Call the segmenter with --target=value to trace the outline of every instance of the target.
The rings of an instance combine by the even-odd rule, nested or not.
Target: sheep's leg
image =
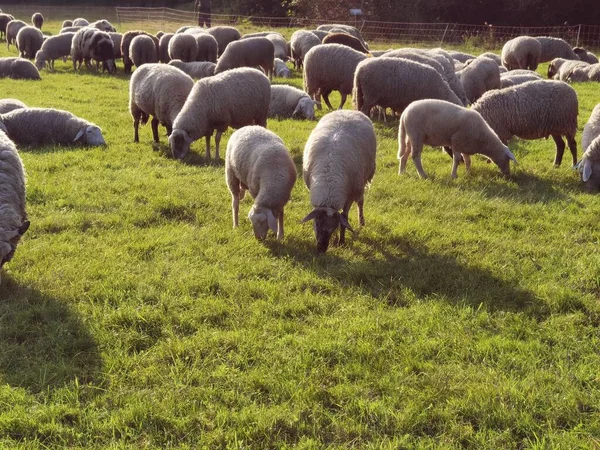
[[[566,135],[568,145],[572,155],[573,165],[574,167],[577,163],[577,144],[575,139],[574,136],[568,135]]]
[[[400,160],[399,170],[399,174],[401,174],[405,173],[406,169],[406,163],[412,152],[412,144],[410,140],[406,139],[405,153],[401,155]]]
[[[457,169],[460,162],[461,156],[461,154],[457,151],[453,153],[453,163],[452,170],[451,174],[452,178],[457,178]]]
[[[357,201],[358,214],[358,218],[360,226],[364,226],[365,224],[364,213],[363,209],[364,201],[364,193]]]
[[[322,110],[322,106],[321,103],[322,101],[320,92],[319,92],[314,95],[314,100],[318,102],[316,106],[318,110]]]
[[[210,141],[212,134],[207,135],[205,139],[206,141],[205,159],[208,161],[210,160]]]
[[[331,104],[328,97],[331,91],[326,91],[328,92],[323,92],[321,93],[324,101],[329,109],[331,111],[335,110],[334,109]]]
[[[453,158],[453,152],[451,147],[449,146],[443,146],[443,150],[452,158]]]
[[[239,201],[240,201],[238,193],[232,193],[232,205],[233,223],[233,227],[236,228],[239,226]]]
[[[555,167],[559,167],[561,164],[563,158],[565,147],[565,143],[560,135],[553,134],[552,137],[554,139],[556,146],[556,154],[554,164]]]
[[[469,173],[471,169],[471,160],[470,155],[462,153],[462,160],[464,160],[465,164],[465,168],[467,173]]]
[[[172,125],[166,125],[165,127],[167,132],[167,136],[170,136],[172,132]]]
[[[134,118],[134,142],[137,143],[139,142],[139,130],[140,114],[136,114]]]
[[[282,208],[277,217],[278,222],[277,239],[279,240],[283,239],[284,235],[284,224],[283,226],[284,220],[284,213],[283,208]]]
[[[216,146],[215,157],[215,161],[217,161],[218,162],[220,158],[219,155],[219,148],[221,137],[223,133],[222,131],[217,130],[216,136],[215,139]]]
[[[344,108],[343,107],[345,103],[347,98],[347,94],[346,93],[342,93],[341,96],[341,101],[340,105],[338,109],[340,110]]]
[[[153,117],[151,124],[154,141],[154,142],[158,143],[159,142],[159,138],[158,129],[159,122],[157,118]]]
[[[412,141],[412,158],[418,173],[421,178],[427,179],[428,177],[423,168],[421,161],[421,156],[423,145],[420,141],[418,142]]]

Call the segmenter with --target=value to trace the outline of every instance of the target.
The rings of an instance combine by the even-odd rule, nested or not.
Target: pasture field
[[[119,74],[73,73],[71,62],[56,61],[56,73],[42,72],[42,82],[0,80],[1,97],[17,97],[29,105],[66,109],[102,127],[107,148],[51,147],[20,150],[28,174],[27,197],[31,226],[4,272],[0,289],[0,448],[208,448],[396,449],[401,448],[599,448],[600,444],[600,197],[586,193],[567,156],[561,168],[553,169],[554,141],[512,141],[509,145],[519,161],[509,178],[501,177],[497,168],[476,157],[469,176],[461,165],[457,181],[450,178],[451,159],[438,149],[425,148],[422,162],[431,179],[419,180],[411,160],[405,177],[397,175],[397,122],[375,122],[378,140],[377,171],[365,198],[366,225],[347,237],[347,245],[318,256],[311,224],[298,223],[311,209],[301,175],[302,149],[316,121],[269,120],[268,128],[282,137],[297,164],[299,177],[286,210],[286,238],[257,242],[245,217],[252,203],[248,196],[240,205],[241,227],[233,230],[223,164],[203,161],[204,142],[193,143],[194,153],[184,162],[171,159],[163,128],[160,145],[153,147],[150,126],[140,128],[140,144],[134,144],[132,121],[128,111],[128,76]],[[577,141],[593,107],[600,102],[599,84],[574,84],[581,100]],[[0,56],[16,55],[1,42]],[[58,32],[59,23],[49,23],[44,31]],[[288,82],[301,86],[300,73]],[[349,223],[358,225],[354,206]]]

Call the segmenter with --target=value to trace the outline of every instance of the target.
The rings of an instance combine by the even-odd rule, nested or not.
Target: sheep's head
[[[190,146],[193,140],[185,130],[179,129],[174,129],[169,137],[169,143],[173,157],[173,158],[178,159],[182,159],[188,154],[190,150]]]
[[[346,218],[336,210],[332,208],[316,208],[303,219],[300,223],[304,223],[310,220],[314,220],[313,225],[317,241],[317,251],[320,253],[324,253],[327,251],[332,234],[336,231],[339,226],[341,225],[353,232]]]
[[[0,268],[6,263],[11,260],[14,255],[17,246],[20,240],[24,233],[29,229],[30,223],[28,220],[25,220],[19,228],[13,232],[8,236],[8,240],[0,243]]]
[[[503,175],[507,176],[510,175],[510,163],[511,159],[515,164],[518,164],[516,159],[513,153],[509,149],[506,145],[502,144],[502,151],[500,155],[490,159],[498,166]]]
[[[87,127],[80,130],[73,141],[74,143],[79,141],[86,145],[93,146],[101,146],[106,145],[104,138],[103,138],[101,129],[98,126],[92,125]]]
[[[272,210],[268,208],[254,205],[249,212],[248,217],[252,224],[255,237],[260,240],[265,239],[269,230],[270,229],[277,234],[277,222],[274,214]]]
[[[35,65],[38,70],[42,70],[44,68],[46,60],[45,52],[44,50],[40,50],[36,53],[35,58]]]
[[[114,59],[108,59],[103,61],[102,62],[102,72],[107,71],[110,73],[112,73],[116,71],[116,67]]]
[[[591,158],[584,154],[584,158],[575,166],[581,173],[582,180],[589,192],[598,192],[600,189],[600,162]],[[600,136],[595,138],[586,151],[586,154],[590,148],[594,152],[600,150]]]
[[[312,100],[308,97],[302,97],[299,101],[294,110],[292,117],[304,117],[311,120],[315,120],[315,115],[314,108],[316,105],[321,106],[320,102]]]
[[[547,72],[547,76],[550,80],[551,79],[556,75],[557,71],[556,67],[554,62],[551,62],[548,66]]]

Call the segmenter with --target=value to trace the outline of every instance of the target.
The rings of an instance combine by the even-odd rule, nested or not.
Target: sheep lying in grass
[[[406,109],[400,118],[398,159],[400,160],[399,169],[400,174],[405,173],[406,163],[411,154],[418,172],[421,178],[428,178],[421,164],[421,154],[423,145],[451,147],[453,156],[452,177],[456,179],[458,165],[462,156],[468,173],[470,169],[470,155],[478,153],[486,156],[496,164],[504,175],[510,175],[509,160],[517,161],[514,156],[485,121],[479,113],[442,100],[432,100],[428,99],[412,102]]]
[[[234,132],[228,141],[225,163],[226,181],[232,197],[233,228],[238,227],[239,201],[244,198],[245,190],[249,191],[254,200],[254,204],[248,216],[253,226],[255,238],[263,240],[270,229],[277,234],[277,239],[282,239],[284,235],[284,206],[289,201],[296,178],[296,166],[283,142],[276,134],[259,126],[246,126]]]
[[[28,106],[21,101],[17,99],[7,98],[8,99],[4,99],[0,100],[0,114],[4,114],[14,110],[16,109],[25,108]]]
[[[582,144],[584,151],[582,159],[577,166],[581,172],[582,180],[590,192],[598,191],[600,187],[600,104],[597,104],[584,128],[582,139]]]
[[[547,73],[548,78],[557,80],[566,81],[568,76],[573,70],[577,68],[581,68],[589,66],[589,64],[583,61],[575,60],[569,60],[562,58],[554,58],[548,66]]]
[[[24,79],[31,80],[41,80],[40,75],[38,70],[32,62],[26,59],[15,57],[8,57],[6,58],[0,58],[0,78]]]
[[[580,82],[593,81],[600,82],[600,63],[595,64],[591,64],[587,66],[579,66],[574,68],[567,74],[566,79],[569,82]]]
[[[591,52],[587,51],[585,48],[579,47],[574,47],[573,49],[574,53],[578,56],[580,60],[586,62],[590,64],[596,64],[600,62],[597,56]]]

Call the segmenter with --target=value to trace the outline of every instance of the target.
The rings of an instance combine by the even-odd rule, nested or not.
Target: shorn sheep
[[[94,124],[78,117],[67,111],[48,108],[20,108],[0,116],[0,122],[4,125],[7,135],[18,145],[32,146],[55,145],[68,145],[81,144],[91,146],[106,145],[100,128]]]
[[[376,166],[376,137],[373,125],[369,118],[357,111],[339,110],[325,115],[318,123],[310,135],[304,149],[303,160],[303,179],[310,192],[310,199],[313,209],[301,222],[314,221],[314,228],[316,236],[318,252],[323,253],[327,250],[332,234],[340,227],[339,244],[345,244],[345,229],[353,231],[348,220],[348,213],[353,202],[357,202],[359,223],[362,227],[365,223],[363,208],[365,187],[373,178]]]
[[[226,71],[212,77],[208,77],[196,82],[173,126],[173,131],[169,138],[169,142],[173,157],[181,159],[187,155],[192,142],[204,136],[206,140],[206,159],[210,160],[210,139],[215,129],[217,130],[215,139],[216,147],[215,159],[219,160],[219,145],[222,133],[230,126],[234,128],[240,128],[247,125],[258,125],[266,127],[270,97],[270,83],[267,77],[258,70],[250,68],[239,68]]]
[[[32,25],[37,28],[41,30],[42,26],[44,22],[44,18],[42,14],[38,12],[37,12],[32,15],[31,20]]]
[[[12,259],[21,238],[28,229],[30,224],[26,211],[26,180],[24,168],[14,143],[0,129],[0,268]]]
[[[133,63],[138,68],[144,64],[153,63],[158,63],[158,52],[152,37],[145,35],[138,35],[132,39],[129,50],[130,51],[129,58]]]
[[[314,108],[318,103],[310,98],[306,92],[292,86],[286,85],[271,85],[271,97],[268,116],[271,117],[292,118],[303,117],[311,120],[315,120],[315,115]]]
[[[151,123],[154,141],[159,143],[158,127],[159,123],[167,128],[167,135],[171,134],[173,122],[181,110],[192,88],[194,83],[191,77],[171,65],[157,64],[145,64],[137,69],[133,74],[130,80],[129,99],[129,109],[134,121],[134,142],[139,142],[138,130],[140,121],[145,124],[152,115]]]
[[[523,69],[536,70],[540,60],[542,48],[540,43],[536,38],[528,36],[520,36],[506,42],[503,47],[501,57],[502,63],[508,70]]]
[[[16,44],[19,50],[21,58],[34,59],[37,52],[41,48],[44,38],[40,30],[32,26],[23,26],[18,32],[16,38]]]
[[[556,153],[554,164],[557,168],[561,164],[565,148],[562,136],[566,137],[572,156],[574,166],[577,162],[577,148],[575,137],[577,127],[578,101],[576,91],[565,82],[548,80],[537,80],[498,90],[490,91],[484,94],[471,108],[480,113],[496,133],[502,142],[507,143],[512,136],[530,140],[552,136],[556,144]]]
[[[249,212],[248,217],[252,224],[254,232],[256,238],[261,240],[266,238],[269,229],[276,233],[278,239],[282,239],[284,235],[284,206],[289,201],[292,189],[296,180],[296,167],[282,140],[274,133],[259,126],[246,126],[234,132],[228,142],[225,160],[226,181],[232,197],[233,227],[239,226],[239,203],[247,189],[254,200],[254,204]]]
[[[590,192],[596,192],[600,187],[600,104],[597,104],[593,110],[591,115],[583,130],[582,140],[582,144],[584,152],[582,159],[578,164],[578,167],[581,172],[582,180]]]
[[[41,78],[38,70],[33,63],[26,59],[15,57],[8,57],[6,58],[0,58],[0,78],[24,79],[31,80],[40,80]]]
[[[424,145],[437,146],[451,146],[453,156],[452,177],[456,179],[458,165],[463,157],[467,173],[470,169],[470,155],[478,153],[486,156],[496,164],[504,175],[509,175],[510,171],[509,160],[517,161],[514,156],[485,121],[479,113],[442,100],[435,100],[427,99],[411,103],[401,115],[399,129],[399,149],[398,154],[400,175],[405,172],[407,160],[411,154],[420,177],[428,178],[421,164],[421,154]]]
[[[260,66],[268,77],[272,80],[274,64],[274,45],[269,39],[262,37],[256,37],[236,41],[229,44],[218,60],[215,72],[217,74],[232,69],[242,67],[255,67]]]

